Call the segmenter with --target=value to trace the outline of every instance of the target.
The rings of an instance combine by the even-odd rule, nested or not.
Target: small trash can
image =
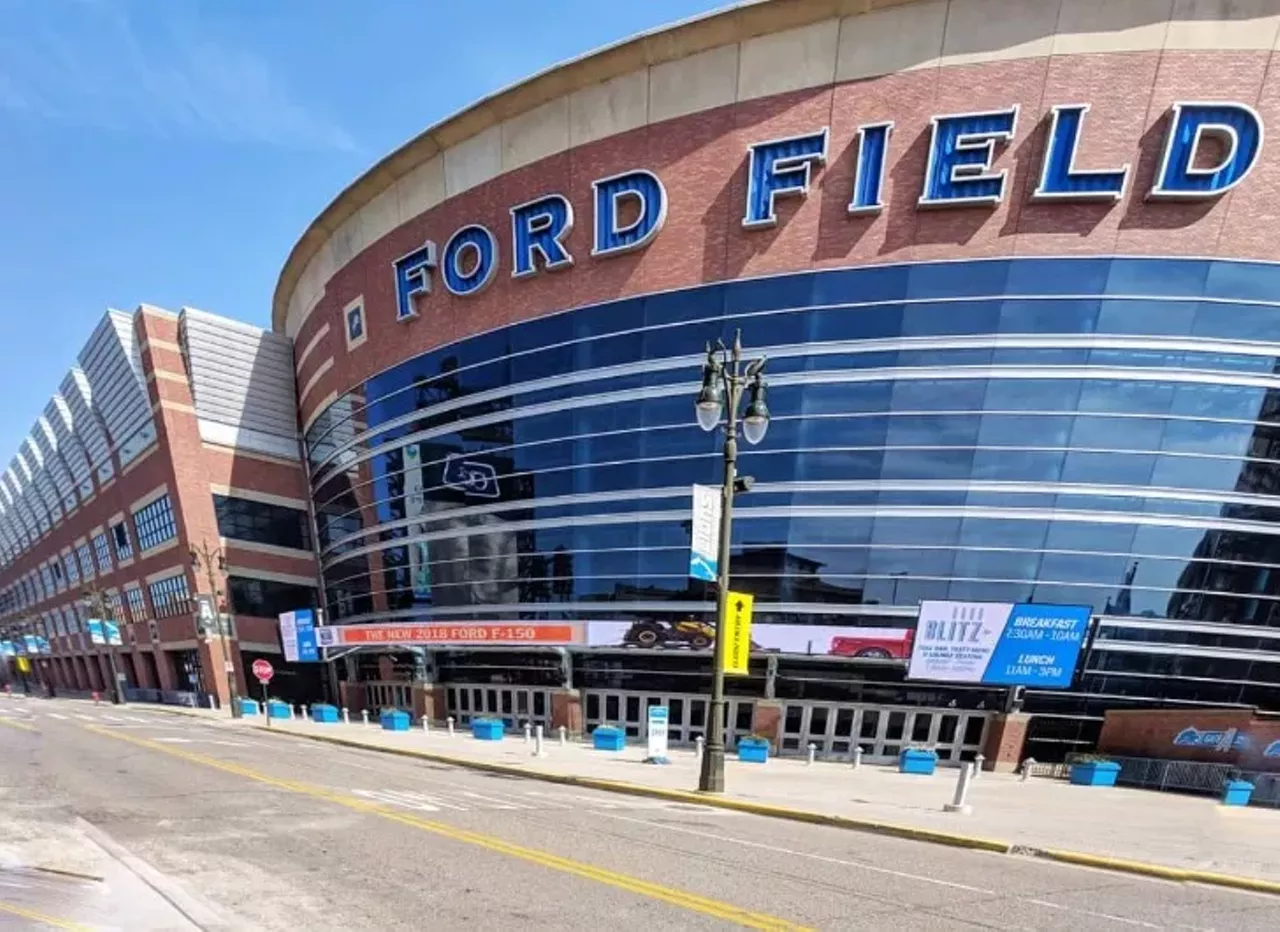
[[[602,726],[595,729],[592,734],[593,746],[594,750],[615,751],[625,751],[626,741],[625,733],[622,729],[610,726]]]
[[[313,721],[319,723],[337,723],[339,719],[338,709],[334,706],[326,704],[316,704],[311,707],[311,716]]]
[[[904,774],[931,775],[935,773],[938,759],[936,752],[929,750],[909,748],[901,751],[899,755],[899,772]]]
[[[394,731],[408,731],[410,726],[409,716],[406,712],[399,710],[384,710],[380,716],[380,725],[383,730]]]
[[[473,719],[471,726],[473,739],[489,741],[502,741],[504,734],[504,726],[502,720],[492,719]]]
[[[1232,780],[1225,783],[1221,803],[1225,806],[1245,806],[1249,805],[1254,788],[1254,784],[1243,780]]]

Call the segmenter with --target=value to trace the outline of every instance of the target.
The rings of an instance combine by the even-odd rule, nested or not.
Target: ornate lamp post
[[[228,616],[232,611],[229,587],[224,591],[218,584],[218,576],[225,578],[227,574],[225,557],[221,549],[210,549],[207,542],[202,540],[200,548],[191,547],[189,551],[192,568],[198,571],[203,568],[206,572],[214,611],[214,622],[217,627],[228,684],[232,718],[241,718],[243,713],[238,694],[237,677],[234,668],[234,663],[230,661],[228,636],[219,611],[219,600],[225,600]],[[199,635],[199,623],[197,619],[197,635]]]
[[[733,501],[736,493],[750,489],[751,477],[738,477],[736,471],[738,430],[740,422],[744,439],[753,446],[763,440],[769,426],[770,414],[765,400],[766,384],[762,376],[766,360],[763,356],[743,364],[741,333],[737,331],[732,347],[707,345],[702,384],[695,406],[698,425],[709,433],[724,424],[722,503],[717,574],[717,636],[715,642],[708,737],[701,764],[699,790],[709,792],[724,792],[725,732],[724,670],[727,640],[720,636],[725,629],[730,578],[730,545]],[[750,399],[742,419],[737,412],[745,389],[750,388]]]

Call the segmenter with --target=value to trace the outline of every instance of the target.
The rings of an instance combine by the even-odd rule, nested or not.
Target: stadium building
[[[689,740],[704,729],[714,589],[689,576],[691,484],[720,484],[721,436],[700,430],[693,415],[706,343],[741,336],[749,355],[766,355],[770,430],[739,459],[755,486],[736,501],[732,567],[735,587],[756,595],[751,675],[731,679],[730,732],[776,734],[785,749],[891,756],[909,742],[935,743],[950,758],[984,749],[1050,759],[1093,745],[1104,710],[1202,705],[1275,708],[1280,667],[1277,482],[1280,157],[1264,138],[1280,121],[1280,3],[1185,0],[774,0],[743,5],[629,40],[530,78],[430,128],[359,177],[313,221],[287,260],[274,298],[273,329],[293,339],[300,415],[328,619],[335,624],[456,622],[430,652],[351,655],[341,669],[350,703],[415,702],[438,716],[488,713],[552,724],[620,723],[639,736],[647,704],[668,704],[674,740]],[[1094,626],[1070,688],[1057,691],[911,682],[904,672],[919,604],[929,600],[1087,604]]]

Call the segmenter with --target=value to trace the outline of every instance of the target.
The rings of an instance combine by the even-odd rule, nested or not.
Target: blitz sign
[[[1263,144],[1263,122],[1252,107],[1236,102],[1177,102],[1172,105],[1162,157],[1146,196],[1150,200],[1199,200],[1215,198],[1240,183],[1256,163]],[[1004,109],[933,117],[926,170],[917,204],[919,208],[995,206],[1005,199],[1008,170],[994,170],[996,145],[1008,145],[1016,135],[1019,106]],[[394,261],[398,321],[416,318],[416,298],[430,293],[434,273],[439,272],[445,288],[456,296],[480,294],[495,278],[500,260],[497,236],[485,225],[472,223],[455,230],[439,253],[433,240]],[[665,187],[654,172],[637,169],[593,181],[593,258],[606,259],[643,248],[661,232],[669,206]],[[777,198],[807,196],[815,166],[825,165],[830,150],[827,126],[809,133],[749,145],[743,229],[750,230],[775,226]],[[1076,155],[1090,104],[1054,105],[1033,202],[1116,202],[1123,196],[1132,174],[1129,163],[1092,171],[1076,168]],[[575,224],[573,205],[563,194],[551,193],[510,208],[513,279],[572,267],[575,261],[564,243]],[[852,216],[878,214],[884,209],[883,190],[894,122],[867,123],[858,128],[854,179],[846,211]],[[1204,144],[1210,137],[1221,145],[1215,164],[1203,166]]]

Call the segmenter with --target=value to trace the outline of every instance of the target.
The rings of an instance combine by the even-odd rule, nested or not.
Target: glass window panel
[[[1000,302],[987,300],[958,302],[948,301],[904,304],[902,315],[902,336],[919,336],[988,333],[994,330],[1000,314]]]
[[[1191,332],[1198,306],[1197,302],[1147,299],[1134,300],[1103,300],[1101,304],[1096,331],[1101,334],[1129,334],[1182,336]]]
[[[1074,300],[1060,299],[1048,300],[1010,299],[1003,302],[998,327],[1000,333],[1014,334],[1061,333],[1090,333],[1094,330],[1099,307],[1098,300]]]
[[[1205,285],[1210,263],[1196,260],[1175,260],[1136,258],[1111,259],[1105,290],[1109,294],[1119,294],[1146,297],[1164,295],[1195,298],[1205,293]]]

